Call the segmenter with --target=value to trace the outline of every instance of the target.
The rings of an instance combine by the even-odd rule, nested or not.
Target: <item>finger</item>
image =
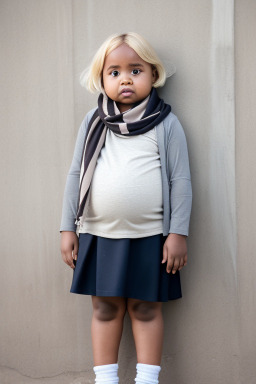
[[[74,244],[73,257],[73,259],[77,260],[78,248],[78,242]]]
[[[72,252],[69,256],[68,260],[68,264],[73,270],[75,267],[73,259],[73,254]]]
[[[174,260],[172,271],[172,274],[175,274],[177,271],[179,267],[180,263],[180,262],[177,258],[175,259]]]
[[[173,267],[174,261],[173,257],[169,256],[166,269],[167,273],[170,273],[171,272]]]
[[[168,254],[167,249],[164,245],[163,250],[163,255],[162,264],[166,262],[168,258]]]
[[[187,254],[186,254],[183,259],[183,263],[180,263],[180,265],[179,270],[187,265]]]
[[[61,252],[61,253],[63,261],[67,264],[68,264],[67,255],[68,254],[64,251]]]
[[[184,258],[181,258],[179,262],[178,272],[179,271],[184,267]]]
[[[73,269],[76,267],[74,265],[73,262],[72,252],[70,251],[65,253],[64,254],[65,260],[64,258],[65,263]]]

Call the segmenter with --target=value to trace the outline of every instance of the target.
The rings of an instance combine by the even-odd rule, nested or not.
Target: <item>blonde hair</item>
[[[102,78],[102,73],[106,56],[112,52],[115,49],[124,43],[134,50],[144,61],[152,65],[152,67],[156,69],[157,74],[157,78],[153,86],[155,88],[163,86],[165,82],[166,78],[166,72],[164,67],[154,50],[151,46],[143,37],[138,34],[133,32],[131,32],[124,34],[119,34],[111,35],[100,47],[94,56],[90,66],[83,71],[80,77],[80,81],[81,85],[87,88],[90,92],[103,91]]]

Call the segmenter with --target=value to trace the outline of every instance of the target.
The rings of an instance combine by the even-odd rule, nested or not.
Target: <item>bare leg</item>
[[[94,363],[95,366],[102,365],[113,364],[117,363],[119,346],[121,339],[123,327],[123,321],[126,310],[126,299],[118,297],[100,297],[92,296],[93,312],[92,323],[91,327]]]
[[[138,363],[156,365],[160,365],[162,353],[163,335],[163,327],[162,304],[158,302],[149,302],[132,299],[128,299],[127,308],[131,319],[133,332],[137,354],[137,359]]]

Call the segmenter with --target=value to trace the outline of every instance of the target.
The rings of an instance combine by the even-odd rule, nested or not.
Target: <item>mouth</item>
[[[122,89],[120,94],[125,97],[129,97],[130,96],[134,93],[133,90],[132,90],[129,88],[124,88]]]

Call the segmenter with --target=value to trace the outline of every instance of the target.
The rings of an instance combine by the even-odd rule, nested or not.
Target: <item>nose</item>
[[[121,79],[121,85],[132,85],[133,84],[132,79],[128,77],[125,77]]]

